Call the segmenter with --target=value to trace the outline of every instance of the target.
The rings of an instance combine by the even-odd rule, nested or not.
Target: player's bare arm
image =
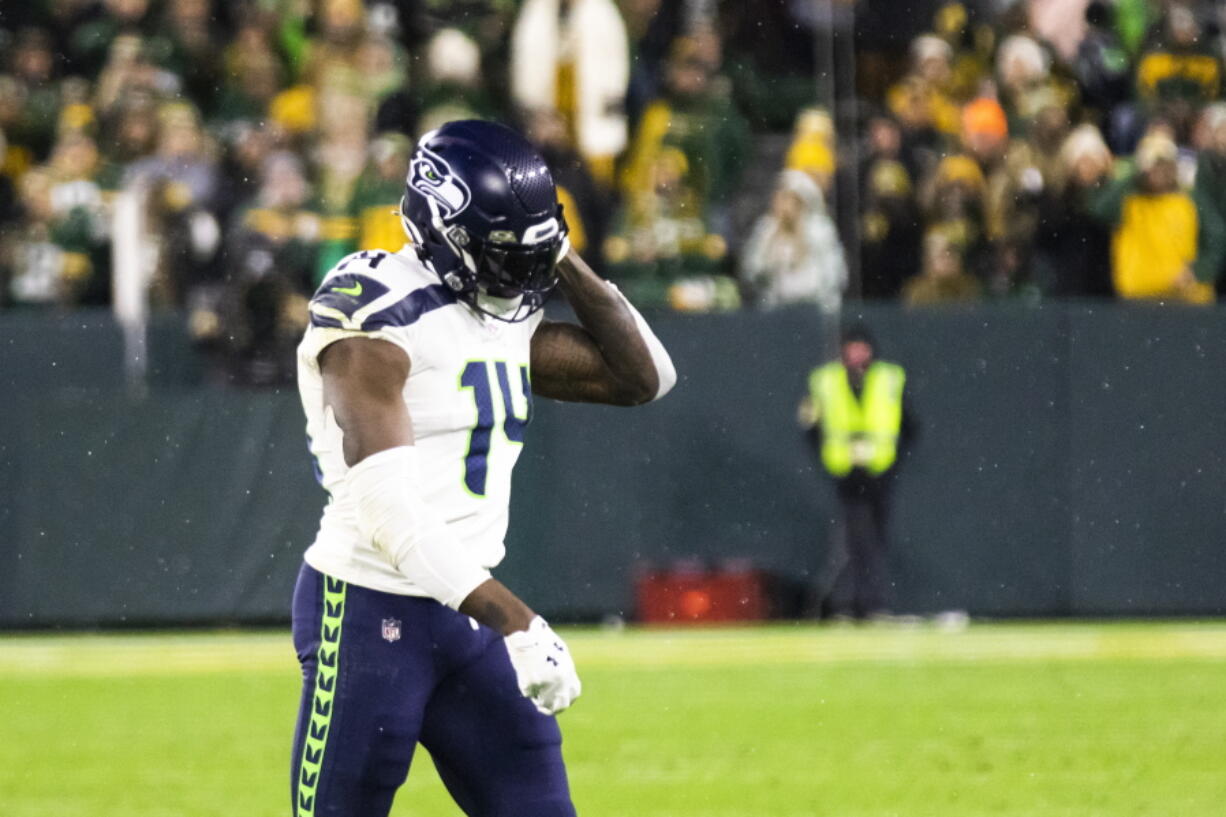
[[[403,395],[411,364],[406,353],[392,343],[376,339],[351,338],[335,342],[324,349],[319,358],[324,387],[324,397],[343,433],[345,461],[351,468],[378,453],[412,445],[414,441],[412,426]],[[489,578],[467,595],[459,606],[460,611],[504,635],[529,629],[536,614],[497,579]]]
[[[376,339],[351,338],[332,343],[320,353],[319,360],[324,387],[325,404],[332,409],[335,418],[343,433],[344,456],[347,466],[352,467],[377,452],[400,446],[412,445],[414,441],[412,426],[402,394],[410,369],[410,362],[406,353],[392,343]]]
[[[631,406],[646,403],[663,395],[675,383],[675,373],[667,354],[628,302],[612,285],[598,277],[576,252],[572,250],[558,263],[559,285],[582,325],[547,321],[538,328],[533,338],[531,352],[533,388],[535,393],[558,400]]]

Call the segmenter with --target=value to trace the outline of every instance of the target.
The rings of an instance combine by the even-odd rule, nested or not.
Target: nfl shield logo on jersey
[[[390,643],[398,641],[401,636],[401,623],[398,619],[382,619],[382,638],[386,641]]]

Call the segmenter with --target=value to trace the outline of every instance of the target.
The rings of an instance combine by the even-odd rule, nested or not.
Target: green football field
[[[561,717],[574,796],[584,817],[903,817],[1144,815],[1192,817],[1226,814],[1226,623],[1159,623],[1151,624],[975,624],[960,633],[923,629],[821,629],[811,625],[709,630],[565,631],[585,682],[584,698]],[[7,817],[261,817],[288,814],[287,753],[300,680],[286,634],[225,632],[217,634],[0,637],[0,812]],[[442,789],[425,754],[420,752],[394,815],[459,815]]]

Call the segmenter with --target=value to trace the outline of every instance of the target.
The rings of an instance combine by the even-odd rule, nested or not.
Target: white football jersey
[[[308,564],[322,572],[363,587],[404,595],[428,595],[394,568],[384,553],[358,531],[353,498],[347,495],[341,430],[324,402],[318,355],[331,342],[350,337],[378,338],[395,344],[407,352],[411,370],[403,391],[418,451],[420,498],[437,511],[478,564],[492,569],[504,558],[512,469],[518,457],[532,410],[529,366],[531,337],[542,318],[540,311],[521,323],[509,323],[484,316],[458,300],[408,245],[398,253],[367,251],[348,256],[329,272],[310,303],[311,322],[298,349],[298,384],[319,481],[329,494],[316,538],[304,556]]]

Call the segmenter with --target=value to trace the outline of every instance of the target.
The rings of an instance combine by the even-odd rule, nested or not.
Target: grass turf
[[[888,817],[1212,815],[1226,813],[1226,706],[1226,624],[975,625],[963,633],[889,629],[822,630],[808,625],[746,629],[567,632],[585,683],[584,698],[561,718],[575,799],[584,817]],[[225,634],[0,637],[0,724],[0,797],[6,817],[202,817],[220,814],[260,817],[288,814],[288,742],[298,694],[298,673],[284,634]],[[422,751],[392,813],[398,817],[458,816]]]

